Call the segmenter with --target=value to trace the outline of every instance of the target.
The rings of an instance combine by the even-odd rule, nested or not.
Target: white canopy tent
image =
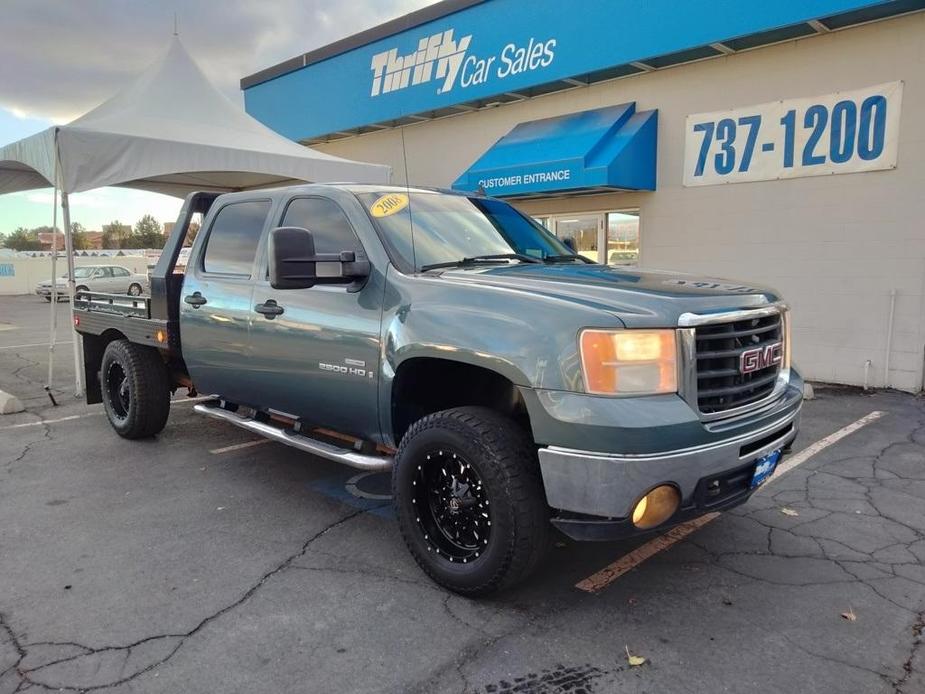
[[[391,170],[386,166],[352,161],[318,152],[286,139],[252,118],[212,85],[175,35],[166,54],[120,93],[69,124],[58,126],[0,148],[0,194],[53,186],[61,195],[70,298],[74,299],[73,252],[68,195],[104,186],[130,187],[182,197],[193,190],[235,191],[305,182],[343,181],[387,184]],[[82,394],[82,367],[78,338],[75,334],[76,395]],[[52,381],[55,303],[51,305],[49,387]],[[52,282],[54,288],[55,270],[53,253]]]

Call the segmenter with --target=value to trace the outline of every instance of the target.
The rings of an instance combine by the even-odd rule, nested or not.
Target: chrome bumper
[[[638,499],[654,487],[663,484],[674,484],[682,495],[682,508],[691,506],[698,483],[705,478],[739,468],[769,452],[788,446],[798,433],[801,405],[783,417],[761,428],[709,445],[642,455],[623,455],[584,451],[551,446],[539,449],[539,458],[548,504],[555,509],[610,518],[627,518]]]

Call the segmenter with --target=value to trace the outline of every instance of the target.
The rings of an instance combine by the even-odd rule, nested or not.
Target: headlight
[[[582,368],[587,392],[594,394],[617,395],[638,395],[672,393],[677,392],[677,351],[675,330],[607,330],[587,329],[580,333],[579,339]]]

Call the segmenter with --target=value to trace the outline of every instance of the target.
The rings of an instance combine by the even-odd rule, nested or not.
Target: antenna
[[[178,16],[176,12],[174,12],[174,28],[173,33],[174,37],[179,35],[178,24]]]
[[[413,213],[412,209],[410,185],[408,173],[408,167],[405,140],[405,126],[400,128],[401,135],[402,151],[405,180],[406,193],[408,198],[408,207],[410,231],[412,258],[413,265],[415,272],[417,271],[416,252],[415,248],[414,235]]]

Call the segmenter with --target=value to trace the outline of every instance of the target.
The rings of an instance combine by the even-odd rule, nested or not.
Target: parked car
[[[122,266],[114,265],[92,265],[75,267],[75,276],[76,290],[118,294],[127,294],[131,296],[140,296],[145,293],[148,286],[148,275],[134,273]],[[43,281],[36,286],[35,293],[50,302],[52,297],[52,285],[50,281]],[[59,300],[68,300],[67,274],[57,280],[57,292]]]
[[[465,595],[488,594],[529,576],[547,548],[551,525],[576,540],[607,540],[661,531],[690,518],[742,504],[771,475],[798,433],[804,381],[791,365],[788,308],[773,289],[663,272],[645,272],[593,263],[574,252],[547,230],[500,199],[443,191],[355,185],[309,185],[231,194],[198,193],[189,196],[153,276],[151,297],[139,302],[103,302],[77,297],[73,320],[83,339],[88,403],[102,402],[114,431],[129,439],[155,436],[167,423],[171,392],[183,387],[215,398],[194,405],[195,411],[313,454],[369,471],[392,470],[392,493],[401,534],[419,566],[439,584]],[[206,214],[183,276],[174,270],[193,213]]]

